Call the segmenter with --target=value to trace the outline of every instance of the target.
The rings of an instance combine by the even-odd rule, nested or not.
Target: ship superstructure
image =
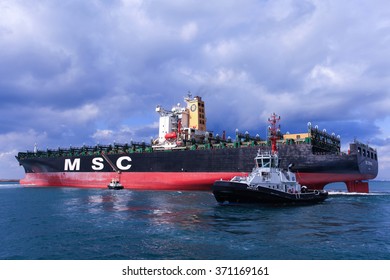
[[[157,139],[153,141],[153,149],[170,149],[182,146],[186,146],[187,142],[192,141],[192,143],[197,143],[201,142],[210,135],[206,130],[205,106],[200,96],[196,96],[192,99],[190,94],[189,96],[185,98],[186,106],[181,108],[180,103],[175,106],[169,111],[158,105],[155,110],[160,114],[159,125],[159,135]]]

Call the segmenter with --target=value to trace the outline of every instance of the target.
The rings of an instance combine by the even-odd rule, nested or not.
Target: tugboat
[[[322,202],[328,197],[328,192],[321,190],[309,190],[306,186],[302,186],[297,182],[295,174],[290,171],[291,164],[287,170],[282,170],[279,166],[276,141],[278,138],[278,132],[275,124],[281,119],[274,113],[269,120],[271,126],[269,127],[271,144],[272,149],[271,152],[259,152],[255,158],[255,167],[249,175],[244,177],[240,176],[233,177],[230,181],[218,180],[212,185],[212,190],[216,200],[220,203],[226,202],[233,203],[283,203],[304,204]]]
[[[118,179],[113,178],[109,184],[108,183],[108,188],[110,189],[119,190],[124,188],[122,184],[120,183]]]

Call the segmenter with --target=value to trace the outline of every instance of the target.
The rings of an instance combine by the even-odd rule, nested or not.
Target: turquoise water
[[[0,184],[0,259],[215,259],[320,259],[324,260],[343,259],[390,259],[390,182],[370,182],[371,193],[366,195],[352,194],[337,191],[331,193],[330,198],[323,203],[310,206],[270,206],[220,205],[216,203],[212,194],[205,192],[167,192],[64,188],[26,188],[16,184]],[[335,184],[326,188],[346,190],[343,185]]]

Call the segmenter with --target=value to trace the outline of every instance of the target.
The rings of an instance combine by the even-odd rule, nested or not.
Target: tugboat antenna
[[[278,116],[274,112],[268,120],[269,124],[270,122],[269,131],[269,138],[271,142],[271,148],[272,154],[277,154],[277,147],[276,143],[279,138],[278,131],[279,129],[280,131],[280,126],[277,126],[277,125],[280,120],[280,116]]]

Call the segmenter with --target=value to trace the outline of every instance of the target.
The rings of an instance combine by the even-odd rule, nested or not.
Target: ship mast
[[[273,113],[269,119],[268,117],[268,122],[270,123],[269,130],[269,138],[271,142],[271,148],[272,154],[277,154],[277,147],[276,143],[279,138],[278,132],[280,131],[280,125],[277,125],[280,120],[280,116],[279,116],[274,113]]]

